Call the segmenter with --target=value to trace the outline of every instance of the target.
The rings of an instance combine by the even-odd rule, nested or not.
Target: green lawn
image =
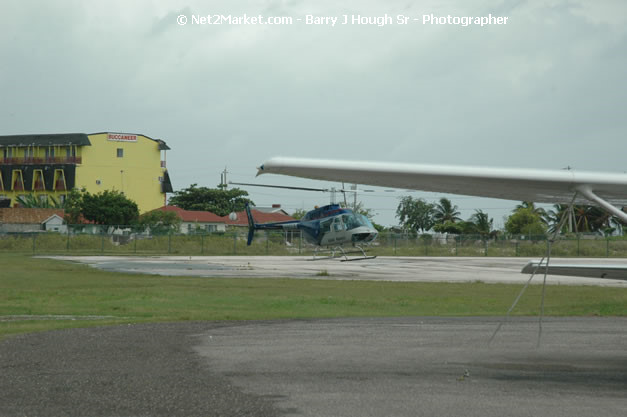
[[[127,323],[195,320],[245,320],[366,316],[459,316],[500,315],[505,314],[522,285],[487,284],[411,283],[286,279],[237,279],[170,277],[123,274],[96,270],[84,265],[12,254],[0,254],[0,338],[9,334],[73,327]],[[548,286],[544,313],[556,316],[627,316],[627,289],[575,286]],[[513,315],[538,315],[541,287],[533,284],[525,293]],[[71,315],[73,320],[8,320],[8,316],[24,316]],[[87,320],[81,316],[108,316],[97,320]]]

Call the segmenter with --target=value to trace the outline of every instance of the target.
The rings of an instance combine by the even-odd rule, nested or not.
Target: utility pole
[[[226,190],[228,186],[227,178],[227,174],[228,172],[226,166],[224,170],[221,174],[221,178],[220,187],[222,190]]]

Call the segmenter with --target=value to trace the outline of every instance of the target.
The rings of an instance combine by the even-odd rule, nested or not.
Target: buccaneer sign
[[[109,141],[128,142],[137,142],[137,135],[124,134],[118,133],[109,133],[107,138]]]

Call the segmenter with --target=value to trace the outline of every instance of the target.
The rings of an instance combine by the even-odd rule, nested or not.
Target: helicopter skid
[[[353,251],[347,252],[340,246],[329,250],[332,254],[329,256],[315,258],[318,252],[317,248],[314,254],[312,261],[318,260],[329,259],[334,259],[344,257],[344,259],[340,259],[341,262],[362,260],[369,259],[373,259],[377,256],[367,256],[362,247],[356,246],[360,251]],[[351,254],[353,253],[359,253],[363,255],[362,257],[353,258],[349,258],[346,254]]]
[[[357,261],[370,259],[374,259],[378,256],[374,255],[376,256],[371,256],[352,258],[342,259],[339,261],[343,262],[352,261]]]

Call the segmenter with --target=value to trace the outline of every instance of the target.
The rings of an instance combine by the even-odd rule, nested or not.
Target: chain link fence
[[[69,226],[65,232],[0,233],[0,253],[121,255],[312,255],[316,246],[307,243],[300,232],[257,231],[252,246],[246,246],[247,229],[231,230],[224,233],[207,233],[179,234],[175,233],[151,234],[144,232],[135,232],[132,228],[116,227],[89,228]],[[545,236],[490,239],[482,236],[449,236],[427,235],[413,236],[395,233],[380,233],[376,241],[365,247],[368,255],[391,256],[475,256],[542,257],[546,252],[548,242]],[[627,257],[627,238],[580,235],[570,235],[558,239],[552,246],[552,256],[565,257]]]

